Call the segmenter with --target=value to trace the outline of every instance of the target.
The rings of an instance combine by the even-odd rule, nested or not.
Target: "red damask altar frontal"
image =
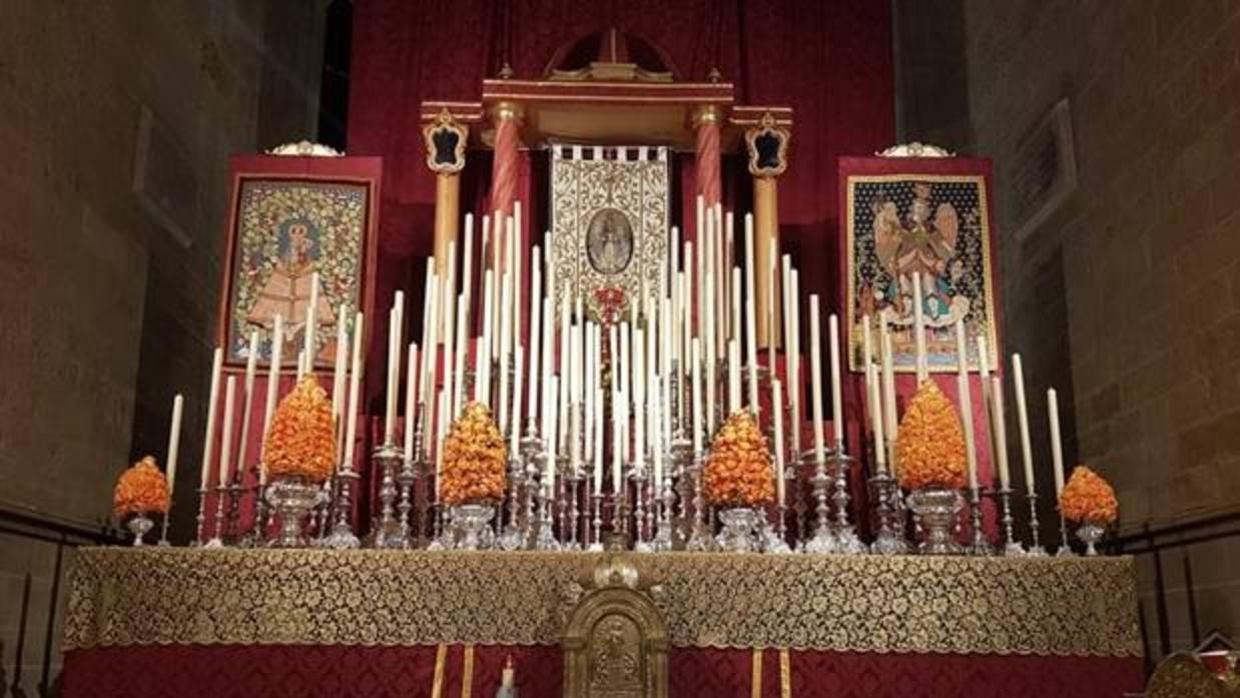
[[[560,642],[566,618],[581,596],[580,581],[603,557],[585,553],[150,549],[83,549],[73,576],[65,632],[64,696],[426,696],[430,698],[494,696],[505,660],[512,655],[522,697],[561,696],[565,671]],[[1118,696],[1141,688],[1143,676],[1131,558],[1022,559],[679,553],[625,556],[643,577],[658,581],[649,591],[665,623],[669,647],[669,696],[690,698],[724,696],[782,697],[921,696]]]

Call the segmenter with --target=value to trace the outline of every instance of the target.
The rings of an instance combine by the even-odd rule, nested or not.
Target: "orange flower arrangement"
[[[442,501],[451,506],[466,504],[498,501],[503,497],[506,479],[506,450],[503,437],[485,403],[471,402],[464,406],[461,416],[451,426],[444,444],[443,470],[440,490]]]
[[[124,471],[118,479],[114,491],[114,513],[119,520],[131,514],[154,513],[165,513],[169,510],[170,498],[167,483],[164,475],[157,466],[154,457],[148,455]]]
[[[1079,465],[1073,471],[1060,496],[1060,508],[1065,518],[1079,523],[1090,522],[1105,525],[1115,521],[1118,513],[1118,504],[1112,487],[1106,480],[1084,465]]]
[[[267,472],[272,477],[300,477],[312,483],[321,483],[331,475],[336,459],[336,445],[334,435],[334,422],[329,401],[324,390],[313,376],[307,375],[278,403],[264,449]]]
[[[751,414],[745,411],[738,411],[729,416],[712,442],[711,453],[705,467],[703,486],[706,499],[713,504],[723,506],[757,506],[772,501],[775,493],[772,469],[772,458],[765,439]]]
[[[922,383],[910,401],[899,427],[896,448],[896,459],[900,466],[899,470],[900,484],[907,489],[919,489],[933,487],[959,489],[964,487],[966,478],[966,455],[961,423],[956,409],[933,381],[927,380]]]

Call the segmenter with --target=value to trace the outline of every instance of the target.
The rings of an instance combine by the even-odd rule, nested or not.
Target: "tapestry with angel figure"
[[[894,370],[912,373],[916,367],[914,328],[914,277],[920,275],[927,364],[931,372],[957,371],[958,363],[955,323],[962,319],[967,337],[966,362],[971,371],[979,366],[977,337],[985,337],[989,364],[994,367],[998,335],[994,272],[994,247],[990,185],[991,164],[987,159],[945,158],[875,158],[842,158],[840,162],[841,209],[844,213],[843,255],[845,259],[844,294],[847,319],[850,370],[862,371],[863,318],[870,317],[875,339],[879,322],[886,321],[891,332]]]
[[[357,311],[367,308],[369,271],[372,266],[378,158],[239,156],[233,160],[233,200],[228,229],[226,273],[222,287],[220,341],[225,350],[225,363],[238,364],[248,360],[250,334],[258,332],[257,354],[260,361],[270,361],[275,317],[283,317],[282,363],[294,364],[305,341],[306,322],[312,299],[315,312],[314,363],[329,366],[335,351],[337,318],[341,307],[349,323]]]

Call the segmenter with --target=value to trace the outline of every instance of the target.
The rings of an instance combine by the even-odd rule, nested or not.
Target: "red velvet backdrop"
[[[426,167],[418,117],[422,100],[478,101],[483,77],[495,76],[506,60],[519,78],[538,78],[558,46],[611,26],[642,36],[664,50],[681,80],[704,80],[713,66],[735,84],[738,103],[791,106],[795,111],[789,171],[779,181],[782,247],[799,261],[806,293],[819,292],[827,300],[835,298],[837,233],[836,157],[844,154],[869,154],[893,142],[893,93],[890,4],[885,0],[797,0],[758,2],[711,0],[605,0],[597,3],[574,0],[357,0],[355,10],[351,72],[348,153],[385,157],[376,298],[382,308],[397,287],[408,290],[419,308],[421,266],[415,262],[432,251],[434,179]],[[523,152],[523,172],[517,195],[526,203],[531,230],[542,230],[546,220],[545,156]],[[489,187],[490,153],[469,153],[461,200],[480,211]],[[723,195],[727,206],[747,211],[752,192],[744,166],[734,157],[724,164]],[[381,366],[386,328],[375,328],[370,366]],[[691,185],[692,159],[678,158],[680,186]],[[371,398],[383,387],[379,371],[370,372]]]

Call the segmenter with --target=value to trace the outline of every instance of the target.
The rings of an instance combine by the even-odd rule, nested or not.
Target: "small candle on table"
[[[203,446],[200,486],[203,490],[209,489],[209,483],[210,471],[214,456],[216,415],[217,409],[223,358],[223,349],[218,347],[214,350],[207,413],[207,422]]]
[[[171,504],[175,491],[175,480],[179,454],[180,436],[183,412],[183,395],[178,393],[174,396],[165,470],[168,490]]]
[[[1060,424],[1057,392],[1053,387],[1047,390],[1048,415],[1052,448],[1051,449],[1054,472],[1056,492],[1057,497],[1061,495],[1065,482],[1064,463],[1060,429]]]
[[[229,375],[226,382],[221,445],[220,467],[218,475],[217,486],[222,489],[228,486],[231,474],[231,464],[235,406],[236,376]]]
[[[349,399],[347,409],[347,423],[344,446],[344,454],[340,471],[347,473],[352,471],[355,446],[360,396],[360,384],[362,369],[363,352],[362,341],[364,334],[364,315],[359,311],[355,316],[353,332],[352,361],[349,381]]]
[[[815,463],[825,463],[825,452],[824,439],[821,352],[821,339],[819,313],[819,298],[817,294],[810,294],[811,344],[811,384],[814,449]]]
[[[1035,485],[1029,429],[1023,370],[1023,362],[1019,353],[1013,353],[1012,358],[1015,392],[1017,403],[1018,423],[1022,457],[1023,473],[1025,478],[1028,495],[1035,495]]]
[[[832,397],[834,447],[839,454],[844,453],[844,418],[842,404],[842,386],[840,364],[840,342],[838,317],[833,313],[829,318],[829,345],[831,365]]]
[[[963,319],[958,319],[955,324],[955,329],[957,348],[959,405],[966,446],[966,455],[969,489],[978,490],[978,478],[974,428],[966,349],[967,345]]]

